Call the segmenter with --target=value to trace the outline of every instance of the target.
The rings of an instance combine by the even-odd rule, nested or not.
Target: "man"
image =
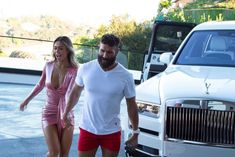
[[[117,157],[120,149],[121,139],[120,113],[121,101],[124,97],[126,98],[128,115],[133,129],[133,135],[126,141],[126,145],[136,147],[138,143],[138,135],[139,131],[138,126],[139,121],[136,102],[135,101],[135,84],[132,76],[121,64],[116,61],[116,57],[118,53],[120,41],[119,38],[112,34],[106,34],[102,36],[98,55],[98,59],[89,62],[84,64],[79,68],[76,80],[63,115],[63,119],[66,124],[69,124],[68,114],[78,101],[83,89],[84,91],[84,102],[83,113],[80,128],[80,134],[78,142],[78,153],[79,157],[95,157],[97,149],[100,145],[102,151],[103,157]]]

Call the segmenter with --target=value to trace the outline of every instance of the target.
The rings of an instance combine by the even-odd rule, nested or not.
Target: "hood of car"
[[[159,88],[159,83],[161,75],[161,74],[154,76],[140,84],[136,86],[136,100],[140,102],[147,102],[156,104],[160,104],[160,98],[159,91],[158,86]]]
[[[167,68],[163,74],[159,83],[159,87],[162,94],[164,95],[165,99],[177,98],[188,97],[204,97],[218,99],[223,99],[228,100],[235,99],[234,93],[235,89],[235,67],[220,67],[198,66],[180,66],[172,66]]]

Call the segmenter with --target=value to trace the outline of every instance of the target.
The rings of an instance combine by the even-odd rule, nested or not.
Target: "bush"
[[[231,9],[227,9],[216,8],[212,9],[198,9],[192,10],[194,9],[188,10],[184,10],[184,14],[188,19],[190,18],[194,20],[186,20],[190,22],[200,23],[202,22],[216,20],[216,21],[233,20],[235,16],[235,11]]]
[[[80,63],[84,63],[94,59],[97,58],[97,51],[98,51],[97,49],[92,47],[93,48],[86,47],[86,46],[84,47],[78,47],[80,48],[76,50],[76,54],[75,56],[78,62]]]
[[[7,57],[8,56],[7,53],[3,52],[0,48],[0,57]]]
[[[36,55],[28,52],[18,51],[13,51],[10,55],[9,57],[18,58],[22,58],[33,59],[37,59]]]

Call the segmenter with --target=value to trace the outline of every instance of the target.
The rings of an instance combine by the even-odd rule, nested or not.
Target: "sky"
[[[150,20],[156,16],[158,7],[159,0],[0,0],[0,19],[3,19],[11,17],[29,16],[50,15],[58,17],[63,20],[66,20],[78,25],[80,24],[95,25],[99,25],[103,23],[107,23],[111,19],[112,15],[118,16],[128,14],[130,18],[135,20],[139,22],[146,20]]]

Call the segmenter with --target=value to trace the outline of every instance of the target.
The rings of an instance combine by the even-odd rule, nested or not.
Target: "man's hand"
[[[66,128],[70,126],[71,126],[71,121],[67,114],[63,113],[62,117],[63,125],[65,126],[62,126]]]
[[[126,99],[127,105],[128,116],[133,130],[134,128],[135,132],[134,134],[134,130],[132,136],[125,142],[126,148],[126,150],[130,152],[134,152],[138,144],[138,138],[139,130],[138,128],[139,118],[137,106],[135,99],[135,97],[130,98]],[[137,130],[138,132],[138,133],[136,132]]]
[[[131,152],[134,152],[138,144],[138,134],[134,134],[125,142],[126,148],[127,150]]]

